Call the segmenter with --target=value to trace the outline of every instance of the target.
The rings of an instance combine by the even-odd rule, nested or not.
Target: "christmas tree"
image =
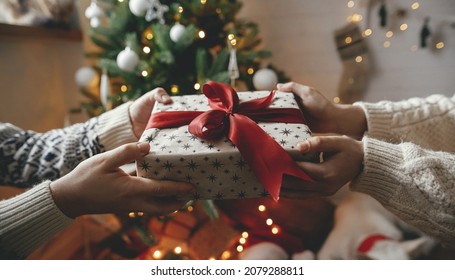
[[[238,0],[183,0],[179,1],[161,0],[123,0],[93,0],[85,14],[90,20],[89,38],[99,47],[99,51],[88,53],[87,56],[99,58],[96,68],[98,72],[102,72],[109,77],[109,100],[113,106],[135,98],[157,87],[163,87],[169,94],[180,95],[198,93],[207,80],[229,83],[237,89],[248,90],[262,90],[274,83],[288,81],[287,77],[271,65],[260,65],[264,60],[271,56],[270,52],[260,48],[259,30],[257,24],[244,20],[237,20],[235,17],[243,4]],[[85,110],[91,115],[95,115],[106,109],[102,101],[107,93],[103,93],[103,77],[101,84],[101,99],[92,97],[98,95],[83,90],[84,94],[91,97],[91,103],[84,103]]]
[[[198,94],[205,82],[212,80],[230,84],[238,90],[271,90],[277,82],[284,82],[290,80],[272,65],[263,65],[263,61],[271,56],[270,52],[261,48],[258,27],[255,23],[234,18],[242,6],[241,1],[231,0],[183,0],[179,1],[163,0],[93,0],[85,11],[85,15],[90,21],[89,37],[99,50],[87,53],[88,57],[96,59],[95,72],[102,73],[100,83],[97,88],[98,92],[91,92],[88,87],[81,87],[82,93],[91,99],[81,105],[90,116],[97,115],[124,102],[135,99],[141,95],[157,87],[161,87],[173,95]],[[97,246],[109,249],[125,258],[147,257],[147,253],[154,252],[166,245],[156,246],[162,239],[178,248],[175,236],[163,234],[163,229],[181,225],[181,221],[171,221],[176,214],[165,217],[150,217],[143,213],[131,213],[127,217],[117,217],[122,225],[121,229]],[[219,213],[212,201],[201,201],[195,206],[203,212],[199,219],[209,226],[204,217],[213,218],[218,217]],[[225,241],[227,245],[236,233],[228,230],[229,226],[213,222],[226,236]],[[197,224],[187,224],[177,235],[189,230]],[[203,231],[199,231],[192,237],[205,239]],[[211,250],[205,249],[195,255],[200,257]],[[179,213],[189,212],[193,205]],[[206,232],[215,232],[211,227]],[[223,240],[218,234],[217,241]],[[179,236],[180,241],[185,241],[183,237]],[[219,253],[215,247],[214,255]],[[185,222],[190,220],[186,215]]]

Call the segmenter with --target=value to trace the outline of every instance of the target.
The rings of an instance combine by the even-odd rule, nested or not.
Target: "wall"
[[[455,6],[453,0],[428,1],[420,1],[420,8],[416,10],[409,8],[414,1],[408,0],[387,0],[386,5],[390,15],[399,8],[406,8],[407,16],[403,19],[410,27],[404,32],[394,29],[395,35],[390,39],[391,45],[387,49],[383,45],[386,30],[379,28],[378,4],[372,6],[370,17],[374,34],[366,38],[372,63],[372,72],[369,76],[369,86],[361,99],[369,101],[377,101],[383,99],[397,100],[413,96],[425,96],[432,93],[442,93],[448,95],[455,93],[454,69],[455,65],[455,28],[450,27],[449,22],[455,22]],[[315,87],[328,96],[333,97],[337,95],[338,82],[344,69],[337,52],[334,40],[334,31],[344,26],[347,22],[346,18],[356,12],[363,14],[363,20],[359,23],[362,28],[366,28],[367,5],[374,2],[355,0],[355,8],[347,8],[347,1],[327,0],[321,1],[299,0],[246,0],[239,16],[258,23],[264,47],[270,50],[274,56],[269,61],[283,70],[295,81],[307,84]],[[426,15],[430,16],[430,27],[433,37],[443,36],[446,47],[439,51],[433,51],[429,49],[419,49],[411,52],[411,46],[419,44],[419,33]],[[392,19],[398,20],[397,16],[393,15]]]

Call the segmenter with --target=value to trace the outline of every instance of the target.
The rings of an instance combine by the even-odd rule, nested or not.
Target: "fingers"
[[[122,165],[129,163],[146,154],[150,152],[150,147],[149,143],[145,142],[140,142],[136,143],[132,143],[123,145],[113,150],[100,154],[104,163],[107,169],[112,169],[120,167]]]
[[[193,191],[195,187],[191,184],[186,182],[180,182],[164,180],[156,180],[138,177],[135,177],[136,181],[135,183],[137,187],[141,188],[144,196],[153,197],[175,197],[181,195],[187,194]]]
[[[153,96],[155,100],[161,103],[166,104],[172,103],[172,100],[166,91],[162,88],[157,88],[153,90]]]
[[[293,82],[289,82],[283,84],[281,83],[277,84],[277,89],[280,91],[292,92],[302,96],[302,95],[307,94],[312,90],[312,88],[308,86]]]
[[[297,147],[298,150],[303,153],[322,152],[335,152],[340,150],[350,138],[346,136],[314,136],[298,144]]]

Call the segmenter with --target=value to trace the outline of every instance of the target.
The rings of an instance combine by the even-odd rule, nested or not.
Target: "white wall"
[[[367,41],[375,72],[370,75],[369,87],[362,99],[369,101],[376,101],[384,99],[397,100],[413,96],[425,96],[432,93],[442,93],[448,95],[455,93],[455,28],[450,27],[447,21],[455,21],[455,0],[420,1],[420,8],[414,11],[410,7],[414,0],[386,0],[386,6],[390,15],[399,8],[406,8],[407,16],[403,19],[410,27],[405,31],[394,30],[395,34],[391,39],[391,46],[387,48],[383,47],[386,30],[379,28],[379,19],[377,15],[379,4],[374,5],[370,17],[374,34]],[[355,0],[356,8],[347,8],[347,0],[323,0],[319,1],[303,0],[246,0],[238,18],[246,18],[258,23],[264,47],[272,52],[273,56],[270,61],[279,68],[283,70],[295,81],[314,86],[329,97],[337,96],[338,81],[343,69],[334,41],[333,32],[347,23],[347,17],[355,12],[362,14],[364,19],[359,23],[362,28],[366,27],[367,0]],[[426,49],[411,50],[411,45],[418,45],[420,31],[425,16],[430,16],[430,28],[435,36],[437,32],[444,36],[445,48],[437,52]],[[399,17],[391,16],[395,21]]]

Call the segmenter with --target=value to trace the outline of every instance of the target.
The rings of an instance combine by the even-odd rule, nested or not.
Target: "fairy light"
[[[358,13],[354,13],[352,16],[351,20],[353,21],[351,22],[360,22],[363,18],[363,16],[362,15]]]
[[[345,38],[345,42],[346,44],[350,44],[352,41],[352,37],[349,36]]]
[[[441,49],[444,48],[445,44],[444,46],[444,42],[439,42],[438,43],[437,42],[435,46],[437,49]]]
[[[198,33],[199,38],[201,39],[205,38],[206,35],[204,31],[202,30],[201,29]]]
[[[181,13],[182,13],[184,9],[182,8],[184,7],[180,6],[178,8],[178,12]]]
[[[271,229],[272,233],[273,234],[275,235],[279,233],[279,228],[275,226]]]
[[[155,250],[153,253],[153,257],[156,259],[160,259],[162,255],[161,251],[159,250]]]
[[[393,37],[394,33],[393,35],[393,31],[387,31],[386,33],[386,37],[389,38]]]
[[[387,48],[391,46],[391,42],[389,41],[385,41],[383,44],[384,47]]]
[[[126,92],[128,89],[129,88],[125,85],[122,85],[120,88],[121,92]]]
[[[404,23],[400,25],[400,30],[403,31],[407,30],[408,29],[408,25],[405,23]]]
[[[364,36],[367,37],[372,35],[372,30],[373,29],[370,28],[366,29],[363,33]]]
[[[177,94],[179,91],[179,87],[176,85],[172,85],[170,89],[172,94]]]
[[[135,212],[131,212],[128,214],[129,218],[135,218],[136,217],[136,213]]]
[[[259,205],[258,208],[258,209],[260,212],[264,212],[266,209],[267,208],[263,205]]]
[[[249,235],[248,232],[242,232],[241,236],[244,238],[248,238]]]
[[[206,0],[200,0],[201,4],[204,4],[202,5],[206,4]]]
[[[146,46],[143,47],[143,52],[147,54],[150,53],[151,50],[150,47]]]
[[[237,252],[239,252],[239,253],[243,251],[243,249],[244,249],[242,245],[238,245],[236,248]]]
[[[254,68],[250,67],[247,69],[247,73],[250,75],[253,75],[255,71],[254,72]]]
[[[226,260],[230,258],[231,256],[231,252],[229,251],[224,251],[221,255],[221,259],[224,260]]]
[[[194,85],[194,89],[197,90],[198,90],[202,87],[201,86],[199,83],[195,83]]]
[[[243,245],[244,244],[246,243],[246,239],[242,237],[239,239],[239,243]]]
[[[182,248],[179,246],[178,246],[174,248],[174,252],[177,254],[181,254],[182,252]]]
[[[362,56],[357,56],[355,59],[356,62],[359,63],[363,61],[363,60]]]
[[[270,218],[269,217],[266,221],[266,224],[270,226],[271,225],[273,224],[273,220]]]
[[[153,33],[151,31],[147,31],[146,35],[145,33],[145,38],[148,40],[152,40],[154,37]]]
[[[141,73],[141,74],[143,77],[147,77],[149,73],[145,70],[144,69]]]
[[[338,97],[334,97],[333,100],[333,102],[337,104],[340,103],[340,98]]]
[[[411,8],[414,10],[418,9],[420,6],[419,2],[414,2],[413,4],[412,2]]]
[[[353,8],[355,6],[355,2],[353,1],[348,1],[347,6],[349,8]]]
[[[145,214],[142,212],[137,212],[137,214],[140,218],[141,217]]]
[[[187,207],[187,211],[190,212],[192,212],[194,209],[194,207],[190,205],[190,206]]]

